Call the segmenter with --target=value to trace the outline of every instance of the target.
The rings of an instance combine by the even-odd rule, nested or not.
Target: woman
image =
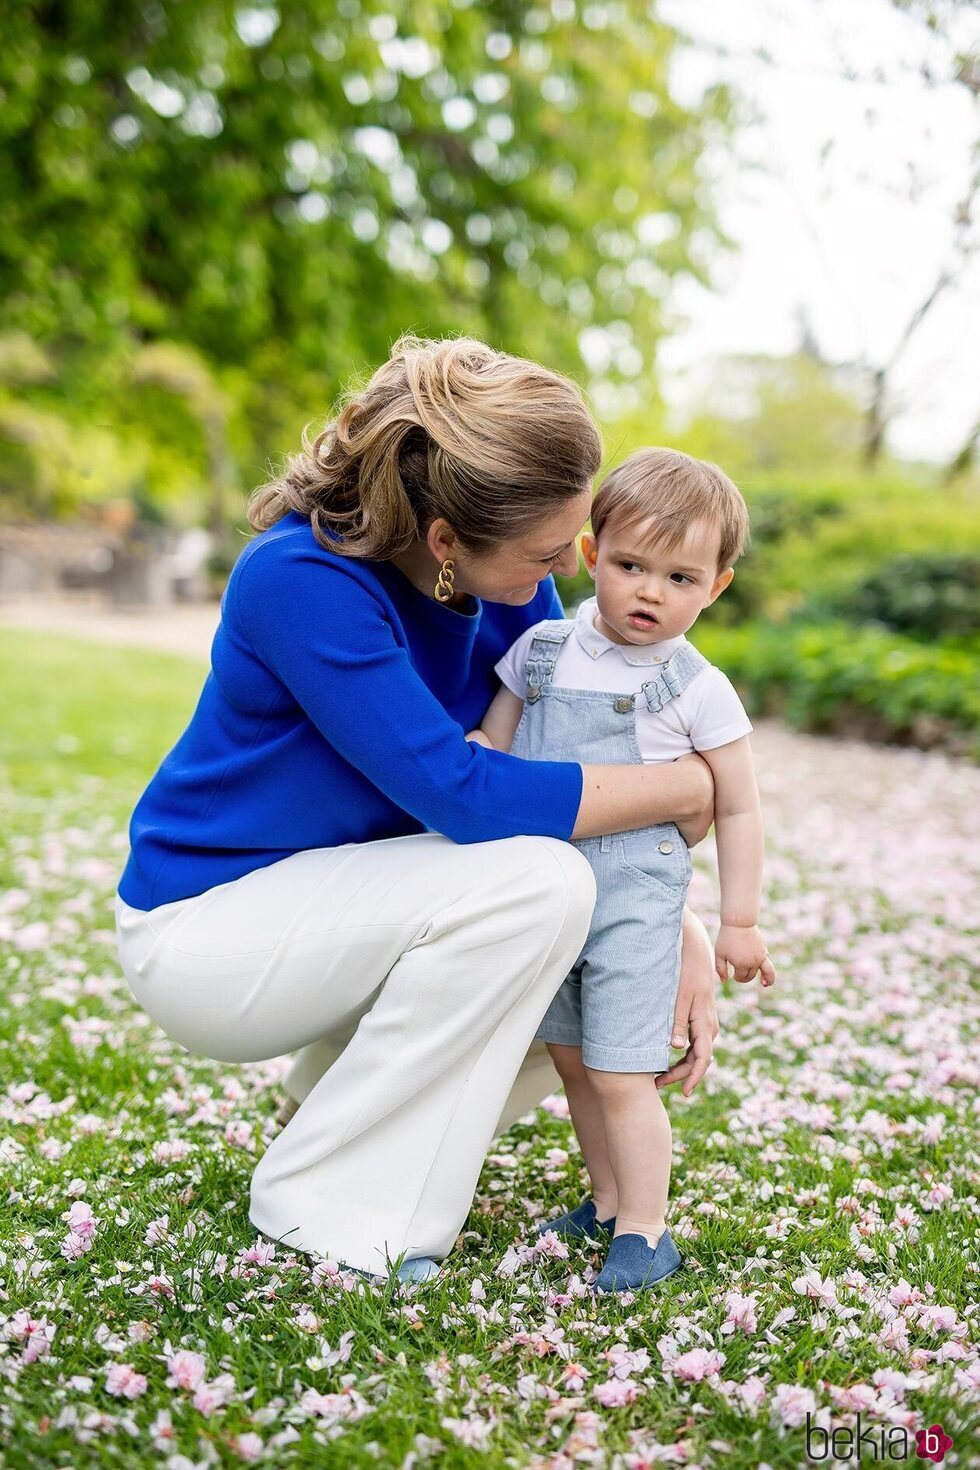
[[[170,1036],[190,1050],[234,1062],[299,1051],[286,1085],[299,1110],[255,1167],[249,1216],[266,1235],[372,1273],[397,1260],[403,1279],[434,1275],[463,1225],[489,1141],[558,1084],[546,1053],[526,1054],[541,1017],[582,947],[595,899],[590,867],[567,840],[674,820],[693,843],[710,825],[711,776],[698,756],[655,768],[523,761],[465,741],[495,693],[494,663],[527,625],[561,612],[549,573],[571,573],[602,446],[576,386],[536,365],[468,340],[402,341],[370,381],[249,505],[255,536],[232,570],[212,651],[212,667],[190,724],[138,803],[131,824],[131,855],[118,889],[117,926],[121,964],[136,998]],[[660,1080],[692,1090],[708,1065],[715,1030],[712,949],[698,920],[687,916],[676,1044],[691,1043],[684,1059]]]

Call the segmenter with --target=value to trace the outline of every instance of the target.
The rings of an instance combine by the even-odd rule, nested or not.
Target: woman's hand
[[[656,1086],[662,1088],[681,1082],[683,1095],[689,1098],[711,1064],[714,1041],[719,1032],[715,995],[714,952],[704,924],[686,907],[684,915],[680,982],[676,1001],[671,1043],[672,1047],[687,1047],[683,1057],[657,1078]]]

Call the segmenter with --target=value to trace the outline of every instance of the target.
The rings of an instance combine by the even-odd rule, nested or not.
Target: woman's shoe
[[[426,1257],[405,1259],[396,1269],[393,1274],[403,1283],[415,1283],[432,1279],[440,1274],[440,1264],[434,1260]],[[353,1273],[366,1280],[379,1284],[383,1283],[386,1278],[386,1273],[369,1271],[340,1262],[340,1271]]]
[[[425,1257],[405,1259],[398,1267],[396,1273],[398,1280],[404,1282],[420,1282],[436,1278],[440,1273],[440,1264],[431,1258]]]
[[[592,1284],[595,1291],[602,1292],[634,1291],[651,1287],[675,1273],[684,1262],[666,1228],[659,1239],[656,1248],[650,1247],[643,1235],[628,1233],[614,1237],[601,1272]]]
[[[570,1212],[562,1215],[538,1228],[539,1237],[550,1231],[568,1239],[593,1238],[600,1232],[612,1233],[615,1229],[616,1217],[601,1223],[597,1219],[594,1200],[589,1199]]]

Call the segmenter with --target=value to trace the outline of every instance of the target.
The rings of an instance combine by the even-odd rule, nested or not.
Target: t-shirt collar
[[[619,644],[608,638],[595,627],[597,604],[594,596],[581,604],[576,614],[576,635],[582,647],[594,658],[614,650],[619,653],[625,662],[632,665],[651,665],[665,662],[680,647],[687,642],[686,635],[681,635],[643,646]]]

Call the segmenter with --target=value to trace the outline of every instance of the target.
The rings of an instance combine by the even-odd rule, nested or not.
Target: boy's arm
[[[727,979],[730,963],[738,981],[749,981],[759,969],[763,985],[771,985],[776,977],[763,938],[757,928],[761,893],[764,837],[761,807],[748,735],[726,745],[700,752],[713,771],[716,791],[715,823],[721,895],[721,926],[716,944],[716,969],[721,979]]]
[[[483,718],[479,728],[468,733],[467,739],[505,753],[509,752],[523,711],[523,700],[502,685]]]

